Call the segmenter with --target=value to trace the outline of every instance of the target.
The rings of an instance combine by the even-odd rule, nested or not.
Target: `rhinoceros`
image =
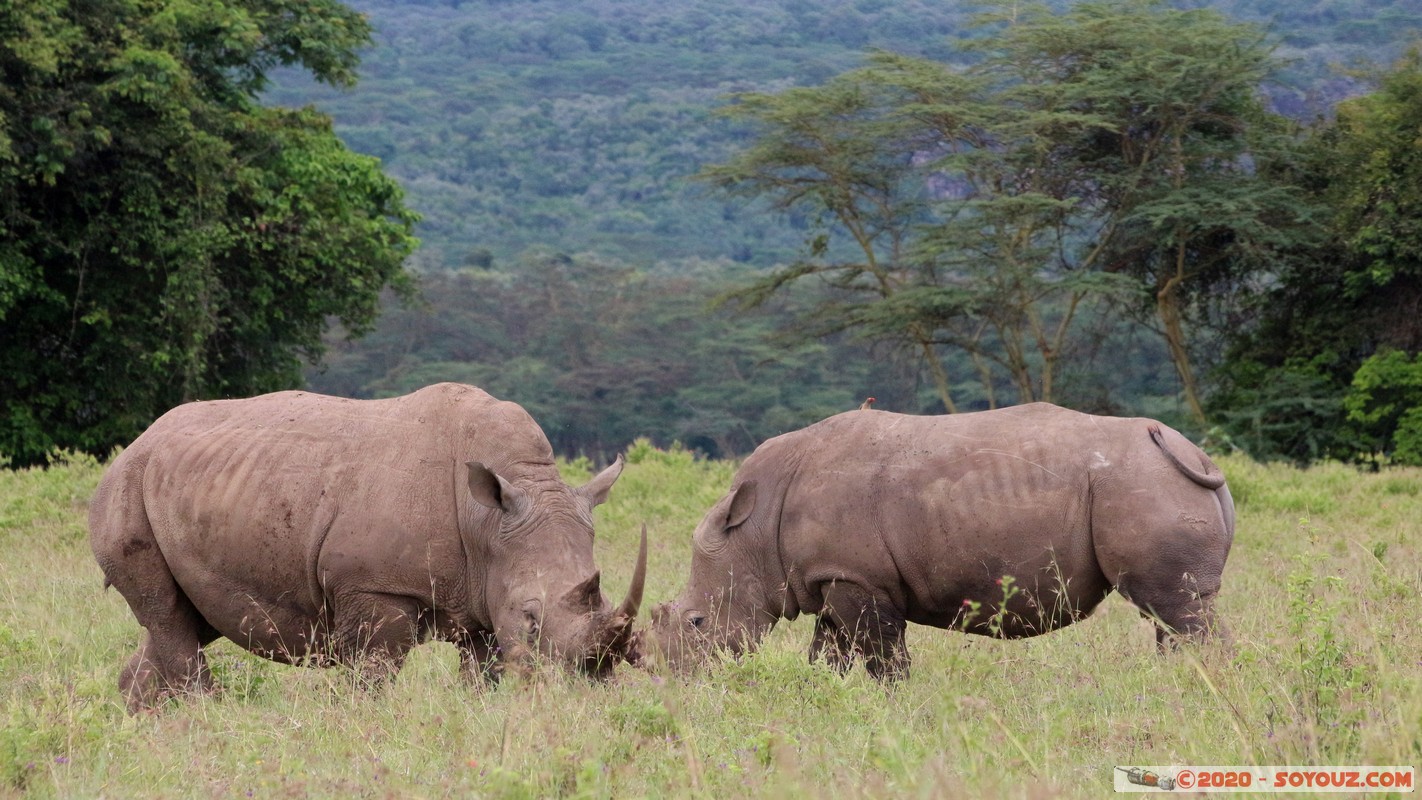
[[[92,549],[109,586],[116,586],[147,633],[119,677],[119,688],[132,711],[153,707],[172,693],[212,691],[213,683],[202,648],[221,636],[273,661],[314,665],[349,664],[375,684],[396,673],[411,647],[432,636],[454,642],[468,676],[494,678],[509,663],[522,670],[540,657],[604,678],[619,659],[634,659],[631,624],[640,602],[645,571],[645,544],[624,603],[614,610],[603,595],[593,556],[593,507],[606,499],[623,466],[621,457],[579,489],[561,481],[546,435],[523,408],[466,385],[439,384],[393,399],[351,400],[298,391],[186,404],[167,412],[115,458],[96,489],[89,515]]]
[[[674,669],[695,664],[716,648],[736,654],[753,649],[775,622],[805,613],[818,615],[809,656],[844,672],[860,654],[870,674],[881,679],[907,676],[910,660],[903,641],[907,622],[1003,638],[1035,636],[1085,618],[1114,588],[1156,622],[1158,644],[1164,648],[1178,636],[1206,638],[1217,626],[1212,609],[1233,537],[1235,517],[1231,496],[1218,466],[1181,434],[1152,420],[1093,416],[1042,403],[946,416],[912,416],[863,408],[766,441],[739,468],[728,492],[711,508],[694,532],[690,579],[677,599],[654,608],[650,641]]]

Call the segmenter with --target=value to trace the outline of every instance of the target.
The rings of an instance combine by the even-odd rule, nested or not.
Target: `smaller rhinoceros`
[[[1203,638],[1216,625],[1211,608],[1232,541],[1235,517],[1232,500],[1219,469],[1182,435],[1151,420],[1101,417],[1039,403],[999,410],[946,416],[910,416],[861,408],[766,441],[743,463],[728,493],[711,508],[694,533],[690,580],[678,598],[653,610],[652,643],[674,668],[693,664],[718,647],[736,654],[753,649],[776,621],[805,613],[818,615],[810,655],[844,671],[859,654],[874,677],[905,677],[910,661],[902,640],[907,622],[1004,638],[1035,636],[1084,618],[1114,588],[1155,620],[1160,644],[1174,633]]]
[[[624,466],[621,458],[577,490],[562,483],[544,433],[522,408],[465,385],[438,384],[399,398],[361,401],[296,392],[183,405],[165,414],[115,459],[100,482],[90,508],[91,545],[108,584],[118,589],[147,633],[118,681],[131,711],[150,707],[174,692],[213,689],[202,647],[223,636],[257,654],[283,663],[349,663],[375,682],[395,672],[415,643],[433,636],[454,642],[467,673],[495,678],[504,664],[527,665],[538,654],[602,678],[620,659],[637,660],[630,626],[639,606],[645,573],[645,540],[625,603],[614,610],[602,594],[593,558],[593,506],[604,501]]]

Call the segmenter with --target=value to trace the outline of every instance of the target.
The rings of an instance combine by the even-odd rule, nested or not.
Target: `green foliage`
[[[822,304],[825,292],[808,284],[777,295],[774,301],[742,313],[716,303],[739,277],[756,274],[720,263],[644,269],[590,256],[569,257],[543,252],[532,252],[516,264],[422,275],[423,302],[404,306],[389,299],[372,333],[358,342],[342,341],[335,331],[325,364],[308,372],[308,386],[315,391],[354,397],[388,396],[441,380],[467,381],[527,407],[565,456],[588,455],[602,462],[627,447],[632,458],[640,436],[654,445],[719,456],[745,454],[763,439],[856,407],[872,396],[879,410],[934,414],[944,410],[932,387],[921,379],[921,354],[837,333],[806,342],[792,326],[805,309]],[[1157,341],[1096,310],[1082,314],[1096,347],[1073,346],[1064,353],[1058,399],[1080,410],[1117,414],[1140,413],[1175,422],[1177,385]],[[986,408],[994,391],[1001,397],[1004,389],[971,381],[974,364],[960,353],[946,359],[966,409]],[[931,304],[935,300],[904,291],[898,298]]]
[[[1346,295],[1355,298],[1382,290],[1394,290],[1422,274],[1422,158],[1417,145],[1417,131],[1422,128],[1422,44],[1381,74],[1378,91],[1340,103],[1335,123],[1337,130],[1322,133],[1335,147],[1330,172],[1330,195],[1339,214],[1336,222],[1348,251],[1355,257],[1345,276]]]
[[[805,334],[834,333],[827,347],[841,365],[888,347],[840,349],[848,326],[878,341],[919,342],[894,356],[928,365],[931,354],[944,364],[942,376],[905,367],[894,371],[893,405],[883,405],[884,375],[866,383],[848,376],[850,403],[874,394],[882,406],[910,410],[989,407],[1032,397],[1116,413],[1140,411],[1184,417],[1174,396],[1194,379],[1208,396],[1215,382],[1225,387],[1208,405],[1213,418],[1262,456],[1302,459],[1354,452],[1338,401],[1360,361],[1376,348],[1366,328],[1420,318],[1410,303],[1359,305],[1339,301],[1342,255],[1298,227],[1305,206],[1342,207],[1312,191],[1278,191],[1363,171],[1323,150],[1302,162],[1286,147],[1289,125],[1264,107],[1304,119],[1329,116],[1333,104],[1365,84],[1359,77],[1330,73],[1330,64],[1392,57],[1416,14],[1399,1],[1316,0],[1305,5],[1219,0],[1120,15],[1118,3],[1047,3],[1056,15],[1025,6],[1012,25],[986,29],[969,24],[978,7],[912,2],[818,3],[599,0],[575,8],[528,0],[362,0],[379,35],[365,56],[361,86],[336,93],[286,71],[273,95],[291,106],[317,101],[355,150],[382,158],[425,216],[418,266],[508,272],[536,245],[641,272],[683,269],[700,280],[710,258],[771,268],[767,273],[741,272],[746,300],[773,295],[790,282],[815,287],[775,311],[778,330],[790,310],[817,310],[801,317]],[[826,163],[872,190],[873,171],[845,169],[855,156],[887,177],[905,172],[904,159],[942,156],[941,141],[902,142],[904,119],[876,113],[884,93],[915,93],[938,102],[905,105],[920,129],[946,108],[964,108],[969,65],[1007,82],[1014,68],[1023,80],[1002,97],[1015,141],[1062,141],[1062,148],[1023,151],[1038,162],[992,162],[987,151],[965,151],[956,164],[1028,173],[1039,191],[969,202],[934,241],[921,237],[944,271],[966,270],[960,286],[910,285],[883,304],[864,291],[873,271],[822,269],[827,262],[853,267],[858,246],[828,218],[803,207],[770,214],[767,200],[712,194],[685,179],[708,165],[727,164],[749,142],[751,119],[711,110],[728,97],[784,96],[803,124],[816,112],[797,100],[823,96],[860,117],[819,115],[845,145],[882,138],[900,150],[869,159],[861,147]],[[805,418],[778,395],[828,391],[823,407],[839,409],[846,393],[842,384],[687,386],[675,413],[695,415],[686,425],[607,426],[565,452],[592,446],[610,452],[614,440],[647,433],[694,449],[733,452],[745,429],[778,430]],[[446,378],[532,387],[529,397],[555,397],[565,369],[544,357],[485,352],[452,360],[419,350],[402,356],[405,386]],[[357,359],[355,349],[314,386],[344,393],[384,393],[388,351]],[[1139,202],[1115,230],[1066,232],[1055,242],[1054,205]],[[1266,352],[1239,353],[1261,366],[1193,375],[1199,364],[1213,365],[1242,331],[1275,339]],[[1327,349],[1338,356],[1320,375],[1272,374],[1291,359],[1306,363]],[[911,214],[911,226],[930,220],[921,194],[881,194]],[[1070,182],[1071,174],[1041,168],[1087,159],[1078,192],[1040,190]],[[1146,321],[1161,312],[1160,291],[1177,299],[1161,321],[1129,331],[1120,316]],[[1115,236],[1120,246],[1080,269],[1087,247]],[[929,181],[927,196],[957,200],[961,182]],[[988,228],[1003,220],[1036,237],[995,239]],[[1170,350],[1138,339],[1179,324]],[[1254,84],[1238,78],[1281,66],[1280,81]],[[921,318],[940,326],[917,338],[901,324]],[[989,243],[986,254],[957,247],[961,233]],[[1185,377],[1164,373],[1154,361],[1196,365]],[[1290,56],[1283,65],[1265,55],[1277,36]],[[1380,297],[1405,294],[1409,280],[1396,281]],[[1256,385],[1235,385],[1230,372],[1258,377]],[[1186,280],[1175,282],[1177,255],[1185,256]],[[991,315],[998,328],[981,331],[973,323]],[[702,329],[714,340],[730,319]],[[597,356],[612,361],[625,354],[610,346]],[[892,251],[881,224],[874,245]],[[1052,271],[1032,270],[1052,250]],[[1313,217],[1313,232],[1323,235],[1327,216]],[[878,69],[884,81],[852,80]],[[1299,400],[1279,386],[1301,384]],[[1191,184],[1171,185],[1182,168]]]
[[[224,5],[199,0],[156,5],[130,0],[94,10],[80,4],[19,3],[0,8],[0,30],[31,33],[0,39],[0,69],[7,77],[0,99],[0,359],[8,367],[0,380],[0,449],[17,465],[38,463],[55,446],[102,453],[131,438],[160,413],[181,401],[290,387],[298,381],[301,357],[319,354],[327,317],[337,317],[356,332],[370,326],[382,285],[405,285],[402,262],[413,246],[414,216],[402,206],[402,192],[372,158],[350,152],[335,136],[327,118],[315,112],[263,109],[254,101],[273,65],[299,65],[324,82],[343,86],[354,80],[355,52],[370,36],[365,19],[334,1],[266,0]]]
[[[506,263],[535,245],[627,261],[714,258],[767,265],[790,257],[805,234],[804,221],[787,230],[758,206],[715,199],[685,179],[702,165],[722,159],[742,134],[735,126],[716,124],[712,109],[729,92],[818,81],[858,64],[866,47],[889,47],[915,53],[944,54],[945,42],[965,28],[971,9],[920,0],[820,5],[791,0],[747,2],[604,0],[572,6],[532,2],[423,2],[408,0],[368,0],[362,3],[380,32],[375,49],[366,53],[362,84],[352,92],[333,92],[284,75],[275,96],[291,106],[316,101],[337,119],[340,133],[355,149],[380,156],[411,193],[412,203],[424,215],[422,260],[433,268],[459,268],[466,252],[483,247]]]
[[[1299,338],[1298,352],[1317,352],[1320,339],[1335,341],[1334,348],[1349,355],[1351,370],[1380,348],[1391,348],[1413,353],[1422,348],[1422,329],[1415,310],[1421,301],[1422,237],[1422,161],[1416,146],[1417,131],[1422,124],[1422,48],[1415,48],[1389,68],[1375,73],[1376,90],[1339,104],[1335,118],[1311,131],[1300,183],[1334,214],[1327,219],[1325,245],[1296,258],[1268,307],[1263,336]]]
[[[1334,213],[1320,219],[1321,244],[1293,252],[1274,274],[1274,286],[1253,305],[1253,322],[1236,336],[1225,371],[1246,377],[1232,379],[1238,390],[1219,400],[1230,415],[1256,414],[1250,392],[1275,393],[1282,403],[1325,404],[1324,413],[1308,412],[1291,423],[1297,434],[1257,443],[1256,455],[1283,454],[1299,460],[1322,455],[1368,461],[1383,453],[1399,463],[1418,463],[1422,456],[1422,412],[1408,411],[1419,402],[1411,356],[1422,350],[1422,328],[1417,311],[1422,302],[1422,206],[1422,162],[1415,142],[1422,120],[1422,50],[1415,49],[1381,75],[1375,92],[1341,103],[1336,118],[1313,129],[1301,160],[1290,168],[1298,188]],[[1295,440],[1303,436],[1322,446],[1301,448]],[[1291,401],[1289,389],[1302,389]]]
[[[645,437],[639,437],[632,442],[625,452],[625,457],[628,464],[636,464],[649,463],[672,466],[689,464],[694,460],[695,456],[692,452],[685,449],[678,442],[674,442],[669,449],[659,449],[652,444],[651,440]]]
[[[1367,703],[1371,684],[1356,654],[1350,652],[1347,638],[1336,628],[1340,615],[1340,602],[1336,590],[1344,583],[1338,576],[1327,576],[1320,580],[1308,565],[1299,563],[1288,578],[1290,632],[1298,642],[1295,665],[1299,675],[1293,701],[1304,716],[1304,722],[1316,733],[1318,740],[1310,743],[1320,759],[1326,761],[1348,751],[1353,744],[1357,726]]]
[[[970,8],[925,2],[814,4],[600,0],[576,8],[520,1],[361,0],[368,18],[329,1],[255,0],[219,8],[206,0],[155,5],[126,0],[93,14],[85,5],[24,2],[0,8],[0,461],[40,464],[56,445],[97,453],[130,438],[161,410],[189,398],[248,393],[293,385],[301,358],[321,352],[323,323],[334,315],[354,334],[370,325],[382,287],[414,244],[401,190],[380,174],[379,162],[352,155],[319,113],[255,107],[256,96],[298,107],[316,101],[337,119],[336,131],[353,150],[381,158],[425,219],[430,269],[521,270],[516,255],[536,244],[652,276],[678,270],[697,287],[695,305],[670,291],[668,312],[645,295],[639,313],[683,326],[704,291],[725,292],[726,263],[792,264],[754,284],[757,293],[792,283],[824,284],[739,323],[722,310],[667,347],[697,369],[667,368],[668,379],[643,371],[667,363],[634,336],[608,346],[519,353],[507,343],[345,350],[319,389],[371,395],[451,377],[526,395],[566,432],[564,452],[611,453],[640,433],[698,451],[743,453],[757,438],[878,396],[882,408],[977,408],[1037,397],[1116,412],[1175,405],[1182,379],[1159,375],[1159,348],[1133,350],[1129,369],[1092,361],[1129,334],[1099,300],[1147,309],[1146,272],[1160,277],[1174,263],[1163,244],[1189,242],[1190,275],[1181,309],[1194,359],[1224,350],[1199,327],[1250,328],[1240,290],[1280,286],[1250,311],[1267,349],[1245,354],[1267,370],[1338,354],[1297,409],[1312,427],[1289,423],[1288,394],[1266,402],[1260,442],[1278,441],[1287,458],[1344,452],[1345,429],[1323,430],[1358,366],[1382,344],[1414,354],[1415,57],[1401,62],[1372,95],[1345,105],[1313,141],[1310,161],[1277,146],[1288,129],[1227,80],[1216,105],[1158,102],[1262,65],[1251,29],[1229,20],[1266,21],[1299,58],[1287,86],[1261,85],[1276,108],[1307,117],[1361,84],[1321,73],[1323,64],[1392,54],[1412,14],[1398,4],[1211,2],[1212,11],[1175,11],[1163,6],[1050,3],[1058,15],[1027,7],[1006,27],[968,24]],[[868,217],[875,259],[940,279],[909,286],[881,304],[866,295],[875,271],[818,269],[830,262],[853,266],[855,244],[832,228],[838,223],[804,208],[768,213],[767,202],[711,195],[685,179],[707,164],[726,163],[747,139],[749,119],[711,111],[728,94],[836,97],[841,146],[879,139],[888,157],[847,147],[829,162],[909,225]],[[1121,198],[1137,173],[1117,167],[1150,153],[1153,166],[1137,195],[1148,201],[1121,218],[1126,253],[1096,271],[1087,262],[1103,231],[1062,226],[1062,214]],[[1295,214],[1264,179],[1296,178],[1309,199],[1344,212],[1328,244],[1274,238]],[[982,116],[957,125],[943,112],[979,109],[989,76],[1008,141],[1061,147],[1024,147],[1017,162],[988,147],[950,150],[942,136],[981,126]],[[834,335],[786,356],[761,337],[798,311],[820,309],[805,332]],[[1216,169],[1222,179],[1172,194],[1168,131],[1202,158],[1184,163],[1193,180]],[[1001,176],[1029,177],[1019,188],[966,199],[949,167],[991,189]],[[643,390],[684,382],[674,399],[658,405],[619,387],[634,376]],[[1188,120],[1191,109],[1241,114],[1240,129]],[[1046,167],[1090,157],[1089,181]],[[847,341],[846,326],[914,349]]]
[[[1230,443],[1261,459],[1282,458],[1304,465],[1328,458],[1348,459],[1356,450],[1357,435],[1347,424],[1343,389],[1329,373],[1328,367],[1337,357],[1326,354],[1308,361],[1292,360],[1279,369],[1270,369],[1256,362],[1235,362],[1229,365],[1222,380],[1222,387],[1211,399],[1212,413]]]
[[[1387,456],[1392,463],[1422,466],[1422,355],[1412,358],[1397,350],[1387,350],[1371,356],[1361,364],[1354,376],[1350,392],[1343,398],[1349,421],[1357,425],[1367,437],[1374,450]]]

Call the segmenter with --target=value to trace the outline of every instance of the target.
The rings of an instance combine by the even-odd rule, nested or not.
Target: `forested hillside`
[[[768,436],[880,397],[881,408],[929,414],[1046,399],[1092,412],[1149,413],[1202,436],[1301,461],[1389,452],[1398,414],[1362,436],[1373,399],[1352,389],[1353,372],[1399,332],[1361,326],[1345,346],[1308,337],[1306,348],[1271,342],[1306,341],[1291,332],[1328,306],[1337,315],[1382,319],[1374,307],[1389,297],[1412,297],[1410,268],[1372,264],[1355,234],[1332,230],[1328,210],[1357,193],[1331,164],[1342,130],[1321,125],[1343,99],[1368,92],[1422,27],[1422,15],[1401,0],[1100,5],[1059,32],[1046,16],[1033,23],[1045,32],[1036,44],[1001,38],[1029,6],[932,2],[355,2],[376,27],[359,85],[348,91],[311,84],[282,72],[267,96],[273,103],[310,104],[332,114],[338,134],[356,150],[378,156],[423,217],[413,266],[425,276],[426,304],[390,305],[378,330],[366,341],[332,342],[326,365],[307,373],[312,389],[356,396],[388,395],[430,382],[456,378],[526,404],[564,452],[603,455],[647,434],[660,443],[682,441],[719,455],[743,453]],[[904,147],[871,132],[915,92],[914,71],[952,76],[1016,69],[1017,81],[1033,82],[1033,47],[1074,59],[1120,84],[1092,101],[1095,117],[1061,117],[1014,143],[929,129],[908,136],[941,137],[936,144]],[[811,138],[845,125],[815,146],[860,148],[845,176],[864,194],[847,205],[778,197],[769,171],[809,168],[787,152],[756,163],[777,135]],[[1163,91],[1185,90],[1203,68],[1233,83],[1231,105],[1199,114],[1219,100],[1165,97],[1185,116],[1131,99],[1137,87],[1202,58]],[[972,101],[980,111],[1021,106],[993,123],[1008,138],[1049,101],[1013,96],[1005,84]],[[1112,160],[1141,144],[1149,154],[1151,131],[1183,126],[1177,165]],[[900,205],[856,246],[853,215],[882,190],[881,200]],[[999,155],[998,164],[936,163],[956,146]],[[1098,46],[1161,60],[1093,64]],[[1123,151],[1094,134],[1073,143],[1068,128],[1120,131]],[[1029,251],[982,237],[1015,225]],[[1257,66],[1212,65],[1210,53],[1243,53]],[[1364,200],[1347,225],[1374,226],[1377,210]],[[1039,90],[1071,90],[1070,65]],[[975,24],[983,11],[1004,14],[996,27]],[[1246,341],[1260,319],[1273,340]],[[1172,9],[1195,7],[1214,15],[1170,17]],[[1335,286],[1364,286],[1339,305]],[[820,282],[775,294],[807,274]]]
[[[950,413],[1042,400],[1085,410],[1155,415],[1195,435],[1266,457],[1422,463],[1422,182],[1416,132],[1422,123],[1422,12],[1403,0],[1195,0],[953,1],[469,0],[116,0],[97,13],[73,4],[0,4],[0,152],[0,405],[0,464],[33,465],[69,448],[104,456],[178,403],[297,386],[367,398],[446,379],[474,381],[535,411],[563,453],[606,456],[639,435],[725,456],[874,396],[890,411]]]
[[[732,92],[817,84],[860,63],[868,47],[942,59],[963,58],[955,40],[975,34],[969,24],[988,4],[918,0],[597,0],[569,3],[528,0],[355,0],[351,5],[371,16],[377,45],[363,54],[360,83],[353,90],[333,90],[287,76],[267,97],[280,104],[315,103],[335,118],[338,134],[356,150],[379,156],[424,217],[419,267],[444,269],[509,259],[535,244],[567,253],[592,252],[638,264],[689,257],[721,258],[766,265],[791,260],[807,235],[808,220],[769,218],[759,207],[712,196],[686,178],[702,166],[724,160],[743,131],[712,114]],[[1280,44],[1279,55],[1293,61],[1279,85],[1265,87],[1281,111],[1300,117],[1322,112],[1357,85],[1330,68],[1360,59],[1384,63],[1422,23],[1422,13],[1405,0],[1221,0],[1183,4],[1214,8],[1237,20],[1263,23]]]
[[[279,103],[315,102],[335,117],[341,135],[356,149],[379,156],[409,190],[413,204],[424,214],[422,267],[455,267],[492,257],[505,261],[535,243],[566,252],[591,251],[636,262],[693,257],[723,257],[766,264],[789,258],[804,236],[737,204],[712,198],[686,180],[699,166],[725,157],[737,131],[715,120],[711,111],[731,92],[817,82],[856,64],[864,48],[878,46],[941,54],[948,39],[966,23],[966,13],[950,2],[846,3],[591,2],[475,2],[429,3],[381,0],[352,4],[369,13],[377,29],[377,47],[366,53],[359,87],[338,93],[306,85],[281,87],[270,96]]]

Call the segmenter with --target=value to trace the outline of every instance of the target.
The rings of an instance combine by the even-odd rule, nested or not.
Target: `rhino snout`
[[[646,574],[647,548],[647,535],[645,524],[642,529],[639,551],[633,574],[625,598],[617,608],[609,611],[599,591],[596,604],[588,614],[586,632],[581,651],[574,660],[582,671],[597,678],[608,678],[618,661],[627,661],[635,666],[643,660],[641,634],[632,629],[641,606]],[[569,593],[574,600],[564,601],[572,607],[576,607],[579,589]],[[597,578],[595,574],[590,585],[594,586]],[[580,602],[591,602],[586,597]],[[586,589],[589,599],[591,589]]]

